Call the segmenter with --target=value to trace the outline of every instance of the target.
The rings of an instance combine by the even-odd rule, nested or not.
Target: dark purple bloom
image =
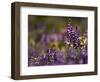
[[[73,41],[73,44],[75,48],[81,47],[80,46],[80,40],[79,39],[75,39],[77,40]]]
[[[67,32],[69,32],[73,30],[73,28],[71,24],[68,24],[67,27]]]
[[[54,59],[55,51],[52,49],[50,48],[47,50],[48,62],[49,65],[53,65],[55,60]]]
[[[29,60],[28,61],[28,66],[34,66],[35,64],[33,60],[31,59]]]
[[[40,56],[39,63],[41,65],[47,65],[48,63],[48,57],[47,56],[43,54],[43,55]]]
[[[54,56],[55,56],[55,64],[57,64],[61,65],[65,64],[64,54],[60,51],[57,51]]]
[[[80,55],[80,63],[87,64],[88,62],[87,50],[83,49],[82,48]]]
[[[80,33],[78,27],[75,31],[71,25],[68,25],[66,33],[66,37],[67,37],[71,44],[73,44],[73,45],[75,48],[80,47],[80,41],[79,38],[78,40],[79,36]]]

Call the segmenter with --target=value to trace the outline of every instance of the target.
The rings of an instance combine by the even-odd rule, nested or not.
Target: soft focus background
[[[11,69],[10,65],[11,67],[11,2],[18,1],[32,2],[43,3],[61,4],[70,5],[76,5],[91,6],[97,6],[98,8],[98,23],[100,22],[100,0],[1,0],[0,3],[0,11],[1,9],[0,14],[0,82],[16,82],[18,81],[12,80],[10,77]],[[56,78],[44,79],[26,80],[23,80],[17,82],[52,82],[52,81],[57,82],[55,81],[62,82],[100,82],[100,70],[98,70],[98,75],[88,76],[71,77]],[[98,62],[100,63],[100,50],[98,50]],[[100,49],[100,37],[98,37],[98,49]],[[98,24],[98,31],[98,35],[100,35],[100,24]],[[99,63],[98,65],[98,69],[100,69],[100,65]]]
[[[53,30],[57,31],[55,32],[59,32],[63,29],[66,30],[65,27],[66,29],[68,22],[69,24],[69,19],[71,23],[71,24],[75,30],[76,26],[80,28],[80,31],[81,35],[85,32],[87,31],[87,18],[83,17],[85,18],[79,17],[65,17],[61,16],[63,17],[59,16],[45,16],[33,15],[29,15],[28,17],[29,33],[34,32],[36,32],[37,35],[36,29],[37,30],[43,30],[41,31],[45,30],[47,34],[54,31]]]

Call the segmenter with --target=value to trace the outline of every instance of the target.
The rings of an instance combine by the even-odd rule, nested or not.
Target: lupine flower
[[[66,35],[68,39],[70,42],[71,43],[75,46],[73,47],[77,47],[76,48],[80,46],[80,42],[78,38],[79,38],[79,33],[77,33],[78,29],[76,29],[76,32],[70,24],[67,26],[67,28]]]
[[[39,60],[40,63],[38,64],[42,65],[46,65],[48,61],[48,57],[45,55],[41,55],[40,58],[40,62]]]

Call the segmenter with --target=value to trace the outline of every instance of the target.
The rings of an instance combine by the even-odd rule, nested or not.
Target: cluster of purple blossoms
[[[88,62],[87,48],[86,49],[87,45],[86,44],[84,48],[84,42],[83,45],[81,43],[80,37],[84,37],[82,36],[80,36],[80,30],[77,26],[75,29],[70,25],[72,24],[68,24],[67,27],[66,37],[69,42],[72,46],[71,45],[70,50],[69,48],[67,53],[68,57],[67,60],[68,58],[67,63],[70,64],[87,64],[88,63],[87,60]],[[83,35],[88,35],[86,33]],[[86,37],[85,37],[86,39],[88,38]],[[82,40],[84,41],[84,39]]]
[[[80,41],[79,39],[80,35],[79,37],[80,33],[79,28],[76,27],[75,31],[72,26],[69,24],[68,23],[67,28],[66,36],[68,40],[71,44],[74,44],[72,45],[76,48],[80,46]]]

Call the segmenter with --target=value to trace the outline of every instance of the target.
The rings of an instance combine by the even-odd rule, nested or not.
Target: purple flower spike
[[[39,64],[42,65],[47,65],[48,61],[48,57],[45,55],[41,55],[40,58]]]
[[[66,37],[67,37],[71,44],[73,44],[75,48],[80,47],[80,40],[78,39],[80,34],[80,29],[78,28],[77,27],[75,31],[71,25],[68,25],[66,33]]]

